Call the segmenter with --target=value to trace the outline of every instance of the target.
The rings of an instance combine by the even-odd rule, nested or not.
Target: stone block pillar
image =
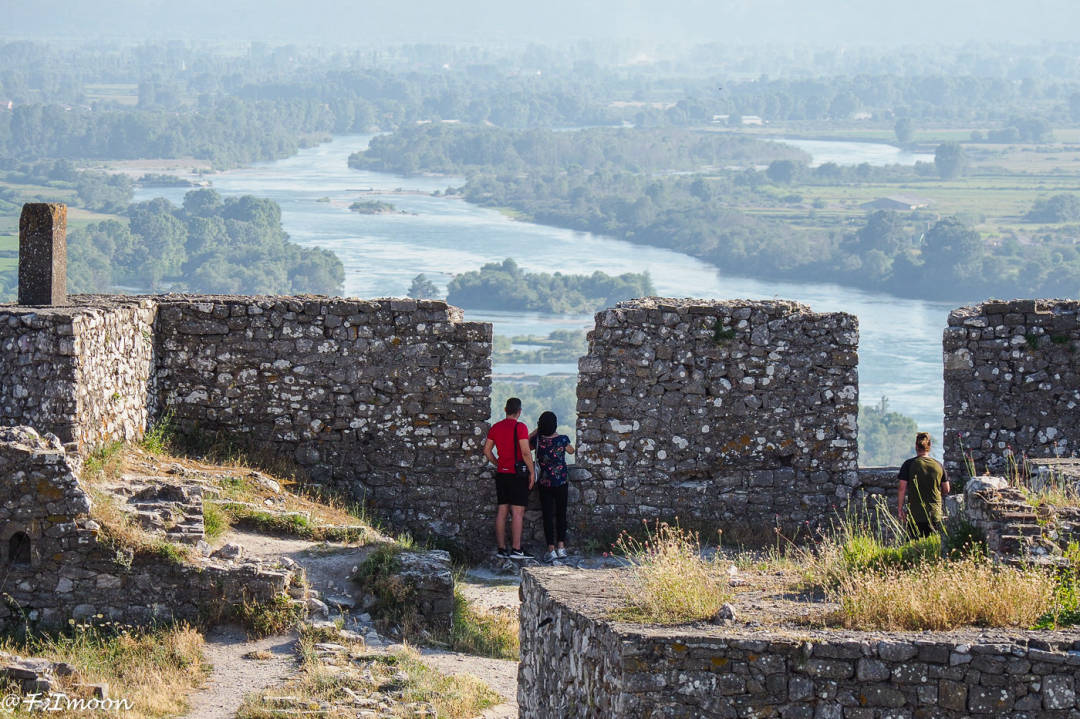
[[[18,273],[18,301],[20,305],[63,305],[67,303],[66,280],[66,227],[67,205],[55,203],[26,203],[23,207],[20,219],[19,262]]]

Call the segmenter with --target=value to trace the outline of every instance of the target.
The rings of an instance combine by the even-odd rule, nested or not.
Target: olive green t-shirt
[[[898,476],[899,480],[908,482],[907,495],[912,520],[920,524],[941,523],[943,517],[941,484],[948,481],[947,473],[939,462],[930,456],[909,458],[901,467]]]

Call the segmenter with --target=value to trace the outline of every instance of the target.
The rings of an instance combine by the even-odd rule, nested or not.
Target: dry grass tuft
[[[344,641],[334,633],[303,627],[300,633],[300,653],[302,670],[299,676],[272,691],[246,697],[237,715],[238,719],[275,719],[285,715],[307,713],[332,719],[357,717],[357,700],[385,707],[379,716],[398,717],[431,716],[423,712],[433,709],[438,717],[445,719],[466,719],[477,716],[486,708],[501,702],[501,697],[479,679],[469,675],[445,676],[425,665],[416,651],[404,648],[389,654],[367,654],[362,643],[352,644],[346,641],[347,652],[331,658],[316,650],[314,644],[323,641]],[[285,706],[274,698],[290,697]]]
[[[653,528],[646,527],[646,539],[638,540],[623,532],[614,547],[631,562],[632,579],[623,584],[627,605],[615,610],[611,616],[616,619],[641,623],[674,624],[710,619],[733,596],[728,583],[727,562],[722,561],[718,553],[709,560],[703,556],[699,535],[675,525],[660,522]]]
[[[911,568],[851,573],[840,579],[828,593],[831,600],[841,604],[836,619],[847,628],[897,630],[949,630],[965,626],[1010,627],[1030,627],[1052,608],[1056,583],[1052,576],[1036,569],[1017,569],[992,565],[984,560],[965,559],[917,565]]]
[[[209,668],[202,661],[203,636],[194,629],[183,625],[150,631],[139,631],[110,624],[104,627],[77,625],[70,632],[58,635],[37,636],[21,641],[5,640],[0,643],[0,651],[67,662],[76,667],[76,675],[61,680],[58,690],[74,698],[82,694],[69,683],[107,683],[111,699],[129,701],[131,709],[116,714],[134,719],[175,716],[187,709],[187,695],[201,683]],[[72,719],[87,716],[87,710],[49,712],[50,716]]]

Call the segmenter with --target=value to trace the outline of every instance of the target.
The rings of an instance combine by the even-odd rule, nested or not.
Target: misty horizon
[[[1080,5],[1066,0],[1032,0],[1021,11],[1015,3],[1004,0],[945,2],[915,0],[907,4],[834,0],[800,3],[783,0],[692,0],[571,3],[565,0],[527,6],[469,0],[450,3],[415,0],[399,3],[379,0],[360,7],[337,0],[313,0],[307,3],[244,1],[169,3],[159,0],[106,0],[92,3],[75,0],[6,0],[0,39],[54,39],[76,44],[97,41],[181,40],[238,43],[256,41],[318,45],[377,45],[391,43],[444,43],[488,45],[558,44],[583,40],[689,45],[714,42],[740,44],[786,44],[859,47],[986,42],[1024,44],[1073,41],[1080,22]]]

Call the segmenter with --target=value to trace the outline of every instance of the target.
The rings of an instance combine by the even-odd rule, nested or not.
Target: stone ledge
[[[873,718],[918,715],[949,717],[1021,715],[1065,718],[1076,710],[1080,673],[1080,631],[978,630],[906,633],[775,629],[760,630],[700,624],[664,627],[634,625],[605,619],[619,597],[602,572],[540,567],[523,571],[521,620],[522,646],[518,697],[522,718],[618,716],[622,719],[653,717],[720,717],[753,716]]]

